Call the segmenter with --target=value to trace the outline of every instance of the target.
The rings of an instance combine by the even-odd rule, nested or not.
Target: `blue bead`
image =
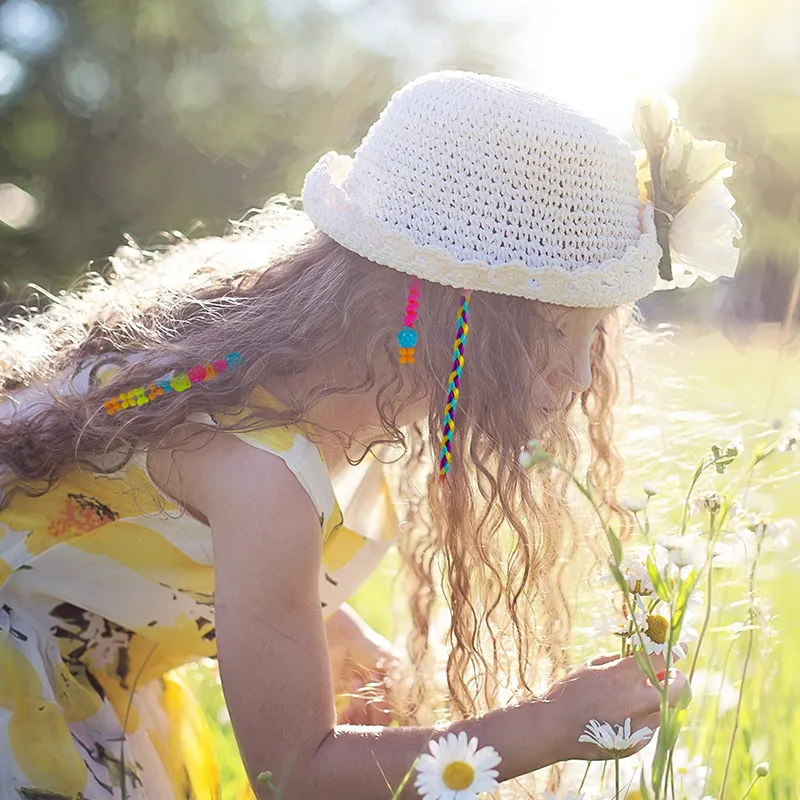
[[[397,335],[397,339],[400,347],[408,348],[415,347],[418,340],[418,333],[409,327],[404,327]]]

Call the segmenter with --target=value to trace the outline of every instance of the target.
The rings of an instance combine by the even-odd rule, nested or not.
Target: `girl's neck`
[[[331,474],[341,473],[349,464],[347,455],[356,458],[360,456],[369,442],[380,436],[382,432],[377,406],[377,389],[372,389],[359,394],[331,395],[323,399],[309,414],[307,423],[313,430],[318,444]],[[281,402],[289,404],[291,396],[303,396],[303,377],[294,377],[290,388],[285,379],[270,379],[263,387]],[[320,377],[315,376],[315,384]],[[350,447],[345,447],[349,439]]]

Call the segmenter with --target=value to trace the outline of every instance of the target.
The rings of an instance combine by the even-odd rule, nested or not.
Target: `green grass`
[[[674,338],[643,335],[630,349],[636,384],[632,405],[623,401],[624,413],[619,415],[618,443],[627,461],[623,495],[639,495],[642,481],[657,483],[661,491],[652,503],[653,523],[663,533],[676,524],[679,504],[697,462],[712,442],[724,443],[737,436],[750,443],[790,409],[800,407],[800,357],[763,344],[739,350],[717,334],[697,338],[685,335]],[[750,796],[756,800],[787,800],[800,797],[800,702],[796,701],[795,679],[800,667],[800,624],[797,613],[798,570],[800,547],[795,539],[787,551],[766,554],[758,570],[758,598],[769,624],[756,631],[726,794],[732,800],[741,800],[752,778],[755,763],[770,760],[771,775],[757,784]],[[719,669],[726,663],[726,676],[739,688],[748,633],[731,634],[730,625],[747,620],[745,570],[741,569],[716,573],[714,579],[728,583],[714,588],[714,599],[724,612],[714,619],[699,667]],[[187,677],[200,698],[214,729],[223,800],[235,797],[245,780],[214,668],[199,666],[187,669]],[[718,790],[728,750],[734,713],[719,714],[714,703],[695,696],[684,740],[693,752],[700,753],[713,768],[710,790]],[[752,485],[759,502],[773,504],[775,517],[800,517],[800,454],[780,455],[770,462]],[[351,602],[367,621],[383,634],[391,634],[391,578],[393,561],[390,557]],[[723,489],[732,475],[703,478],[700,490]],[[608,650],[611,643],[599,643],[598,650]]]

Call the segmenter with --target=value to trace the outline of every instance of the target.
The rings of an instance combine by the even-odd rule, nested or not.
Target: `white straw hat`
[[[307,174],[302,195],[305,211],[315,225],[341,245],[373,261],[417,277],[455,287],[520,296],[568,306],[611,307],[640,298],[654,289],[661,252],[656,238],[652,205],[640,203],[634,155],[628,145],[595,121],[517,82],[471,73],[448,71],[423,76],[395,93],[352,157],[329,152]]]

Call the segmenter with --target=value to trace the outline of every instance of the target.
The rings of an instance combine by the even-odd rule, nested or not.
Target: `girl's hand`
[[[634,657],[620,658],[617,654],[597,657],[587,665],[578,669],[550,688],[542,700],[551,701],[559,707],[560,729],[558,733],[562,743],[563,759],[600,760],[614,758],[614,753],[592,744],[578,741],[590,719],[621,726],[629,717],[631,733],[645,727],[655,731],[660,723],[661,693],[649,681]],[[669,680],[669,705],[675,707],[684,691],[691,692],[685,674],[672,669]],[[665,661],[662,656],[651,656],[653,667],[659,680],[664,679]],[[649,739],[621,754],[628,756],[643,748]]]
[[[373,630],[347,605],[343,605],[325,622],[336,699],[337,719],[340,724],[371,725],[389,725],[392,720],[391,704],[388,696],[392,683],[392,671],[399,661],[399,656],[388,641]]]

